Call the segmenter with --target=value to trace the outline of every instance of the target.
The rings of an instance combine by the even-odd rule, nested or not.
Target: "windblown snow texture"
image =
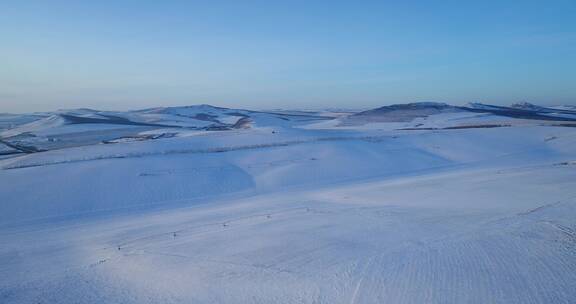
[[[543,107],[522,103],[507,107],[474,104],[458,107],[435,102],[388,106],[364,112],[312,111],[256,111],[200,106],[110,112],[82,109],[24,115],[0,114],[0,303],[574,303],[576,299],[576,113],[572,107]]]

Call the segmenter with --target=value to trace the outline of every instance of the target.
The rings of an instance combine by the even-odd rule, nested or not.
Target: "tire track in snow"
[[[350,300],[349,304],[355,304],[357,299],[358,293],[361,288],[367,272],[370,267],[371,267],[376,256],[373,256],[369,258],[361,272],[360,277],[355,287]]]
[[[209,233],[215,233],[228,231],[232,227],[236,228],[263,222],[276,220],[278,216],[287,216],[291,214],[298,215],[313,213],[313,209],[308,207],[297,207],[265,213],[261,213],[228,219],[220,221],[207,223],[190,227],[186,227],[174,230],[151,234],[137,238],[120,242],[115,246],[120,250],[136,246],[140,243],[144,242],[149,245],[153,242],[173,241],[177,238],[181,240],[188,237]]]

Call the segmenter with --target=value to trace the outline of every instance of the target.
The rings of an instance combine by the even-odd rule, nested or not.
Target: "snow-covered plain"
[[[262,112],[209,107],[160,108],[118,113],[83,110],[3,116],[0,174],[0,303],[576,303],[576,162],[576,113],[568,107],[545,108],[522,104],[507,108],[475,104],[467,108],[426,103],[345,114],[333,112],[287,111]]]

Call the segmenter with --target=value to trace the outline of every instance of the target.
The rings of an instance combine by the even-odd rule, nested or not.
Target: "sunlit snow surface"
[[[569,122],[505,116],[489,113],[447,111],[400,122],[364,121],[341,112],[259,112],[198,106],[183,108],[164,108],[113,114],[88,110],[33,116],[3,116],[0,169],[0,303],[576,303],[576,130]],[[68,115],[93,118],[126,117],[109,123],[96,120],[78,124],[64,121]],[[17,151],[35,148],[45,151]]]

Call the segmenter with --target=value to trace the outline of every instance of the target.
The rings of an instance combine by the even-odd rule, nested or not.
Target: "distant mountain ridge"
[[[370,122],[408,122],[418,118],[427,117],[431,115],[446,113],[463,112],[484,113],[507,117],[522,119],[545,120],[570,121],[576,121],[576,110],[550,108],[539,106],[524,102],[514,104],[510,106],[500,106],[477,103],[470,103],[464,106],[455,106],[439,102],[415,102],[417,103],[397,104],[382,107],[357,113],[348,117],[349,122],[364,120]]]
[[[174,107],[159,107],[128,111],[102,111],[84,108],[32,114],[8,114],[0,115],[0,150],[12,153],[14,149],[26,152],[48,150],[74,146],[161,139],[211,131],[253,130],[257,132],[279,132],[283,129],[314,128],[371,128],[370,124],[380,124],[379,129],[421,130],[452,129],[476,127],[498,127],[516,125],[576,126],[576,106],[544,107],[524,102],[506,106],[471,103],[460,107],[440,102],[419,102],[414,103],[388,105],[360,112],[300,111],[277,110],[273,111],[259,111],[211,106],[206,104]]]
[[[416,102],[418,103],[399,104],[395,104],[361,112],[354,114],[349,117],[351,120],[362,119],[366,119],[371,122],[407,122],[419,117],[425,117],[431,115],[448,112],[459,111],[458,107],[452,106],[445,103],[433,102]]]

